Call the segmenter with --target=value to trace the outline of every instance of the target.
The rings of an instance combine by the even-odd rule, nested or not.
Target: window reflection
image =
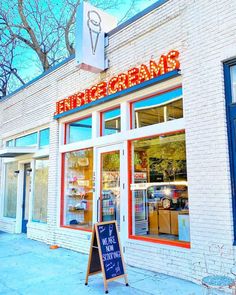
[[[10,140],[6,142],[6,146],[9,147],[13,147],[14,145],[14,140]]]
[[[162,136],[145,139],[135,140],[132,144],[132,181],[131,188],[132,192],[133,216],[133,235],[148,237],[159,239],[164,239],[186,241],[190,242],[187,180],[186,159],[185,134],[181,133],[173,135]]]
[[[48,158],[41,158],[43,159],[36,160],[35,163],[34,187],[33,206],[32,218],[34,222],[35,221],[46,223],[47,221],[47,212],[48,190],[48,166],[49,162]]]
[[[101,174],[102,172],[101,193],[102,221],[107,221],[116,220],[119,228],[120,224],[120,151],[114,151],[110,152],[104,153],[101,156]]]
[[[135,102],[132,104],[133,128],[138,128],[147,126],[168,121],[184,117],[183,116],[183,104],[181,96],[182,96],[182,89],[178,87],[178,89],[165,93]]]
[[[15,146],[18,147],[32,146],[36,146],[37,144],[38,133],[36,131],[35,133],[29,134],[25,136],[18,138],[15,140]]]
[[[18,174],[13,173],[18,170],[18,163],[16,162],[11,162],[13,163],[9,163],[5,164],[5,183],[4,202],[4,216],[7,217],[15,218],[16,216],[17,192],[17,182],[18,178],[17,176]]]
[[[39,145],[40,147],[44,147],[48,145],[49,145],[49,128],[43,130],[41,130],[39,136],[40,136]]]
[[[93,138],[92,137],[92,118],[91,116],[68,124],[68,143],[71,143],[89,139]]]
[[[85,149],[79,151],[69,152],[65,154],[65,175],[64,173],[65,181],[64,201],[65,206],[64,217],[64,225],[76,228],[92,229],[93,200],[93,149]]]
[[[230,69],[231,77],[231,84],[232,98],[232,102],[235,103],[236,101],[236,64],[234,67],[233,65]]]
[[[121,130],[121,123],[120,112],[120,108],[115,108],[117,109],[110,110],[103,113],[102,114],[102,135],[108,135],[120,132]]]

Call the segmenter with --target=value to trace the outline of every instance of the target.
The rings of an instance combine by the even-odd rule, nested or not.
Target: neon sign
[[[175,50],[171,50],[167,55],[161,55],[158,64],[154,60],[150,60],[149,65],[142,64],[140,67],[136,67],[129,69],[127,73],[121,73],[116,76],[112,77],[108,82],[103,81],[81,92],[78,92],[66,98],[56,102],[56,111],[54,115],[62,114],[63,113],[90,103],[112,94],[113,94],[144,82],[156,77],[167,73],[180,68],[180,63],[178,59],[179,55],[179,52]]]

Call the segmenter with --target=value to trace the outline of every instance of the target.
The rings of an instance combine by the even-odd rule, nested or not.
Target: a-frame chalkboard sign
[[[108,222],[103,222],[95,224],[93,228],[90,250],[85,285],[89,284],[88,283],[88,276],[96,274],[102,272],[103,274],[104,285],[105,293],[108,293],[108,282],[124,277],[126,285],[128,287],[127,273],[126,275],[123,256],[123,254],[121,249],[119,235],[116,221],[110,221]]]

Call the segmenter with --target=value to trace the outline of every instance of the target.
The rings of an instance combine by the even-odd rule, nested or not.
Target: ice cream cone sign
[[[105,43],[106,34],[117,26],[117,19],[113,16],[95,7],[86,1],[87,2],[82,1],[78,8],[76,15],[76,47],[75,49],[77,66],[81,69],[89,71],[95,73],[99,73],[104,70],[108,68],[107,56],[105,54],[105,46],[108,44],[107,39]]]
[[[92,10],[88,12],[88,18],[87,25],[89,29],[91,46],[93,56],[94,55],[95,55],[96,50],[100,33],[101,33],[101,18],[98,12]]]

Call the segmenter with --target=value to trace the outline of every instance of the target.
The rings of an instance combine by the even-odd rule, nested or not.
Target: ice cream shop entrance
[[[120,231],[125,221],[125,212],[123,215],[122,205],[123,201],[122,198],[124,187],[123,175],[121,167],[124,167],[123,160],[123,144],[117,144],[111,146],[100,148],[97,151],[98,167],[97,171],[98,179],[98,185],[97,189],[99,197],[98,204],[98,221],[105,221],[116,220]]]

